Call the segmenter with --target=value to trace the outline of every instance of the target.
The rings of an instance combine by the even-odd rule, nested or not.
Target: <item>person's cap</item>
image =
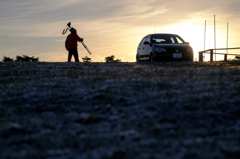
[[[75,33],[77,32],[76,29],[72,28],[71,27],[70,32]]]

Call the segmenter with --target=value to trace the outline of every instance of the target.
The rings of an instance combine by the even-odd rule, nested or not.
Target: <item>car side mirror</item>
[[[145,45],[150,44],[148,41],[145,41],[143,44]]]
[[[189,44],[189,42],[185,42],[185,44]]]

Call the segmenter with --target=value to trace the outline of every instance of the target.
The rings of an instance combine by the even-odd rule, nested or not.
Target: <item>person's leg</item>
[[[68,52],[69,52],[68,57],[68,62],[71,62],[71,58],[73,54],[73,53],[72,49],[69,49]]]
[[[75,51],[74,49],[74,54],[75,62],[79,62],[78,52],[77,48]]]

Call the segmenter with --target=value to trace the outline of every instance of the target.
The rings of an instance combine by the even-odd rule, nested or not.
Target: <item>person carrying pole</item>
[[[71,62],[72,55],[74,56],[75,60],[75,62],[79,62],[78,52],[77,47],[78,46],[77,42],[80,41],[78,42],[83,42],[84,39],[79,37],[77,34],[77,33],[76,29],[72,28],[70,30],[71,33],[67,36],[66,42],[65,40],[65,45],[66,51],[67,49],[69,53],[68,56],[68,62]]]

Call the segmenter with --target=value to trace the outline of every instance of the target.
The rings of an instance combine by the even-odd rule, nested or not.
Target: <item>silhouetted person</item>
[[[75,61],[75,62],[79,62],[78,54],[77,45],[78,47],[77,43],[78,41],[81,42],[85,39],[81,38],[77,35],[77,31],[73,28],[71,28],[70,31],[71,32],[67,37],[65,44],[65,46],[69,53],[68,56],[68,62],[71,62],[71,58],[73,54],[74,55]]]

